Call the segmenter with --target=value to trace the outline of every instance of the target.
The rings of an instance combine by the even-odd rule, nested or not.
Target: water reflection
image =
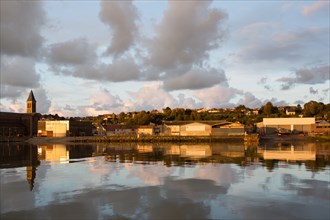
[[[36,177],[36,167],[40,164],[40,160],[38,159],[37,148],[36,146],[18,145],[20,144],[16,145],[7,145],[1,146],[0,163],[0,169],[9,168],[22,167],[26,167],[26,179],[28,183],[29,189],[31,191],[33,190],[35,177]]]
[[[49,145],[44,146],[40,145],[38,147],[38,155],[40,159],[40,160],[53,161],[59,161],[62,163],[68,163],[69,161],[69,151],[65,145],[59,144],[51,144]]]
[[[213,143],[214,144],[185,144],[181,145],[137,144],[117,144],[113,145],[107,144],[81,144],[75,145],[53,144],[33,146],[34,145],[8,145],[10,144],[1,145],[1,155],[0,168],[27,167],[35,167],[39,165],[41,161],[45,161],[57,163],[66,163],[75,162],[76,159],[99,156],[104,156],[106,161],[112,162],[129,163],[150,162],[161,161],[165,166],[171,166],[205,163],[233,163],[242,166],[248,165],[254,163],[269,161],[285,161],[298,164],[304,162],[315,163],[315,168],[321,168],[329,164],[330,151],[327,143],[321,144],[314,143],[286,144],[282,143],[278,144],[263,146],[246,146],[242,145]],[[264,162],[263,165],[267,166]]]
[[[285,143],[262,146],[248,146],[233,144],[211,143],[177,145],[165,144],[101,144],[67,145],[56,144],[34,146],[28,145],[0,145],[1,191],[1,217],[18,219],[22,218],[39,219],[50,218],[59,219],[63,218],[72,219],[115,219],[120,218],[135,219],[267,219],[276,217],[283,218],[315,219],[315,215],[325,219],[329,218],[330,166],[330,151],[327,143]]]

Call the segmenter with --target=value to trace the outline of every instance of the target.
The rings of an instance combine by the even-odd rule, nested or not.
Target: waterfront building
[[[211,135],[212,125],[206,123],[186,121],[168,121],[164,123],[164,128],[165,126],[164,133],[165,135],[184,136],[209,136]]]
[[[322,121],[317,121],[316,123],[312,125],[311,131],[312,133],[321,134],[330,134],[330,123],[324,120],[320,120]]]
[[[107,136],[114,135],[136,135],[137,131],[137,126],[130,125],[116,124],[105,125],[106,133]]]
[[[0,136],[3,137],[32,136],[37,135],[37,124],[40,117],[40,116],[41,115],[36,112],[36,100],[32,91],[32,89],[29,94],[28,98],[26,102],[26,113],[3,112],[0,112]]]
[[[155,129],[154,131],[155,126],[151,125],[146,125],[142,126],[139,126],[137,129],[137,134],[138,136],[143,135],[154,135],[155,133]]]
[[[239,122],[231,123],[233,122],[227,122],[225,123],[212,126],[212,135],[230,136],[237,136],[244,135],[245,133],[245,126]]]
[[[285,130],[291,133],[310,133],[312,129],[312,125],[315,124],[315,118],[313,117],[307,117],[305,118],[265,118],[264,117],[263,122],[257,124],[258,129],[260,133],[265,134],[273,134],[280,130]]]
[[[94,127],[93,126],[90,122],[79,121],[61,120],[42,120],[38,121],[38,136],[45,137],[57,137],[76,136],[92,136]]]
[[[244,125],[238,122],[234,123],[225,121],[165,121],[164,124],[164,135],[189,136],[223,136],[240,135],[244,135],[245,130]]]

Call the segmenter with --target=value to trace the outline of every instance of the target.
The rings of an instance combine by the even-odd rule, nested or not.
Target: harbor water
[[[1,198],[0,210],[2,219],[330,219],[330,149],[328,143],[281,143],[262,145],[247,145],[230,143],[164,144],[140,144],[136,143],[114,144],[57,144],[35,145],[2,143],[0,146]]]

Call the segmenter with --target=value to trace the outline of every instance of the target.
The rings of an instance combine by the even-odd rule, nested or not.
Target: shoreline
[[[13,138],[8,140],[2,140],[1,143],[26,143],[35,145],[58,144],[68,144],[91,143],[126,143],[130,142],[137,143],[213,143],[217,142],[230,143],[253,144],[260,144],[272,142],[272,143],[291,142],[330,142],[330,136],[307,136],[295,135],[281,136],[273,135],[261,136],[258,140],[246,141],[244,140],[244,136],[144,136],[140,137],[134,136],[121,136],[92,136],[70,137],[34,137],[30,138],[26,137]]]
[[[82,137],[33,137],[25,141],[30,144],[68,144],[91,143],[127,143],[131,142],[138,143],[201,143],[201,142],[205,143],[210,142],[210,143],[215,142],[229,142],[244,143],[244,136],[215,137],[205,136],[197,136],[199,137],[193,136],[143,136],[145,137],[127,136],[86,136]]]
[[[244,142],[244,136],[145,136],[141,137],[131,136],[94,136],[72,137],[36,137],[30,138],[24,142],[31,144],[68,144],[91,143],[127,143],[131,142],[138,143],[209,143],[213,143],[217,142],[230,143],[253,144],[259,144],[271,142],[275,143],[288,142],[330,142],[330,136],[307,136],[291,135],[285,136],[270,135],[266,136],[262,136],[257,140],[249,142]]]

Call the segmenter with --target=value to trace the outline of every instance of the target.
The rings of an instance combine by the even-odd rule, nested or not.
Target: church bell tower
[[[27,113],[36,113],[36,100],[32,91],[31,89],[29,96],[27,100]]]

